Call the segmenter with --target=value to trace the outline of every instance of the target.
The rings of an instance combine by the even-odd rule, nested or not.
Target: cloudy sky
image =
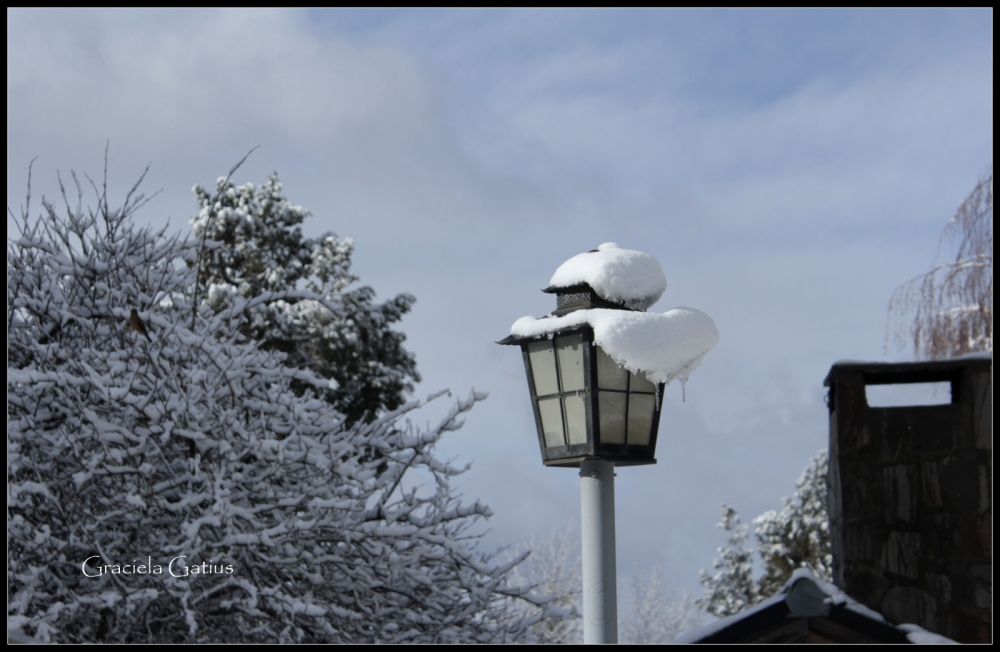
[[[907,359],[907,353],[885,348],[887,301],[895,287],[948,255],[938,248],[940,229],[993,160],[993,11],[556,10],[414,11],[118,11],[8,10],[7,203],[15,213],[23,202],[29,161],[34,157],[33,194],[57,197],[56,171],[101,175],[106,141],[113,203],[150,163],[145,189],[162,191],[138,219],[187,230],[194,184],[210,186],[251,148],[260,145],[234,179],[258,184],[278,170],[289,200],[314,212],[304,229],[310,237],[329,230],[356,241],[354,271],[383,298],[410,291],[418,303],[401,325],[424,378],[418,396],[446,387],[463,396],[473,387],[491,394],[441,447],[441,456],[474,462],[458,489],[494,508],[484,545],[491,548],[579,522],[579,478],[570,470],[544,468],[540,461],[520,353],[496,344],[519,316],[547,314],[555,299],[540,292],[562,261],[607,241],[651,254],[661,263],[670,284],[653,312],[691,305],[713,316],[722,339],[688,383],[685,402],[676,383],[667,388],[655,466],[622,469],[616,482],[619,576],[660,564],[677,590],[697,591],[697,570],[709,567],[724,536],[715,527],[726,501],[747,521],[792,495],[796,478],[829,437],[822,380],[836,359]]]

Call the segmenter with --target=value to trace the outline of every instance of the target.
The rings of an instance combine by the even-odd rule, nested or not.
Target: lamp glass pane
[[[554,352],[551,340],[542,340],[536,342],[532,342],[527,345],[529,357],[536,394],[540,396],[558,393]]]
[[[566,392],[585,389],[584,379],[583,354],[583,334],[570,335],[572,336],[556,337],[555,342],[555,348],[557,352],[562,383],[562,391]]]
[[[538,405],[546,447],[550,447],[565,446],[565,441],[563,434],[563,426],[562,411],[560,405],[560,399],[557,397],[546,399],[539,399]]]
[[[655,409],[655,396],[644,394],[630,394],[628,409],[628,445],[649,445],[653,417]]]
[[[627,388],[627,384],[629,373],[625,369],[621,367],[605,352],[599,346],[595,347],[597,353],[598,379],[598,387],[602,389],[615,389],[625,391]]]
[[[587,440],[586,421],[586,413],[585,394],[580,394],[568,395],[563,398],[569,444],[586,444]]]
[[[602,443],[625,444],[625,428],[626,394],[621,392],[599,391],[600,438]]]
[[[656,386],[646,378],[645,374],[635,374],[630,372],[630,391],[646,392],[655,393],[656,391]]]

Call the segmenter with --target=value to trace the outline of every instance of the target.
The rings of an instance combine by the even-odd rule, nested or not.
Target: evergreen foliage
[[[42,216],[30,220],[30,175],[27,201],[16,221],[20,232],[8,240],[8,628],[47,642],[402,642],[425,643],[531,641],[532,626],[553,612],[508,580],[509,572],[524,556],[501,563],[475,550],[466,528],[491,512],[482,503],[463,504],[452,494],[449,481],[463,470],[436,459],[432,449],[443,433],[461,428],[461,415],[486,396],[475,392],[457,403],[437,426],[419,431],[405,418],[420,406],[416,401],[352,426],[320,394],[328,380],[288,363],[284,352],[258,345],[250,334],[268,334],[263,311],[310,301],[334,312],[343,304],[289,285],[294,269],[272,283],[265,273],[236,277],[261,286],[248,293],[232,292],[211,307],[193,301],[198,244],[162,229],[137,228],[131,216],[144,202],[135,185],[120,208],[110,209],[104,187],[95,210],[66,204],[65,215],[43,199]],[[504,607],[513,595],[540,605],[532,614],[511,616]],[[330,246],[310,251],[335,258],[320,270],[346,264],[345,250]],[[127,327],[132,307],[146,324],[149,340]],[[415,472],[428,488],[416,489]],[[292,238],[287,251],[302,251]]]
[[[722,617],[738,613],[759,601],[760,597],[753,579],[752,560],[752,552],[746,546],[749,527],[740,523],[739,516],[732,507],[723,503],[723,517],[718,526],[727,532],[727,546],[717,549],[722,558],[714,560],[713,568],[717,571],[713,576],[703,569],[700,573],[700,582],[706,587],[704,596],[701,603],[707,611],[718,617]]]
[[[793,499],[786,498],[781,512],[771,510],[753,520],[753,526],[764,571],[757,583],[753,580],[752,553],[746,546],[749,528],[740,524],[736,510],[723,504],[723,518],[719,526],[727,531],[727,546],[719,549],[721,558],[714,561],[715,576],[701,570],[700,581],[705,587],[705,594],[701,602],[708,611],[720,617],[735,614],[781,590],[796,568],[807,567],[819,578],[832,582],[832,557],[827,506],[828,453],[824,450],[816,455],[796,483],[796,493]]]
[[[781,589],[797,568],[808,567],[817,578],[832,582],[832,558],[827,501],[828,456],[826,451],[820,451],[813,459],[796,483],[796,493],[794,499],[784,499],[785,505],[780,512],[771,510],[753,520],[759,554],[764,566],[764,572],[759,582],[759,592],[762,597],[771,596]]]
[[[402,346],[406,336],[390,328],[410,310],[415,297],[403,293],[384,303],[374,303],[375,291],[367,286],[353,287],[359,279],[350,273],[353,242],[328,233],[314,239],[304,238],[300,225],[311,213],[290,203],[284,195],[276,172],[257,188],[250,184],[237,187],[227,178],[218,179],[215,195],[196,185],[193,190],[201,209],[191,220],[195,235],[211,243],[202,256],[199,280],[208,303],[216,312],[231,310],[237,300],[267,299],[250,303],[239,330],[246,339],[260,342],[265,349],[287,353],[286,364],[308,370],[330,381],[320,393],[347,417],[348,427],[358,420],[373,421],[382,411],[398,409],[419,378],[414,356]],[[302,383],[293,383],[298,392],[307,389]],[[322,297],[326,305],[315,300],[312,296]]]

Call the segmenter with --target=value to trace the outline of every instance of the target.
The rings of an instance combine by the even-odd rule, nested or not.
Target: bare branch
[[[954,261],[934,266],[930,271],[903,284],[893,294],[888,305],[889,321],[896,319],[895,338],[898,348],[906,348],[909,342],[918,358],[937,359],[958,356],[977,351],[992,351],[993,314],[992,310],[993,290],[993,172],[991,166],[959,207],[942,232],[941,241],[960,241]]]

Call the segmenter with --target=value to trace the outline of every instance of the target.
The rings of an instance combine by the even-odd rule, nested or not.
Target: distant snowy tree
[[[349,273],[354,242],[328,233],[314,239],[304,238],[300,226],[310,212],[286,200],[276,172],[256,189],[252,183],[237,187],[226,177],[219,179],[214,195],[198,185],[193,189],[201,210],[191,220],[196,236],[214,243],[204,250],[200,264],[201,293],[215,311],[229,311],[237,299],[249,300],[273,295],[263,300],[242,304],[247,312],[239,327],[245,338],[262,342],[266,349],[287,353],[287,364],[308,370],[334,382],[318,391],[348,418],[348,427],[359,419],[374,420],[381,411],[398,409],[418,378],[414,356],[403,347],[405,336],[390,327],[411,309],[415,297],[403,293],[382,304],[374,304],[375,292],[369,286],[354,287],[359,278]],[[339,305],[333,313],[311,297],[317,295]],[[297,390],[306,389],[301,382],[293,384]]]
[[[727,547],[718,549],[723,557],[715,561],[714,567],[718,572],[713,576],[701,570],[701,582],[707,588],[701,603],[712,613],[720,617],[737,613],[776,593],[788,580],[795,569],[804,567],[812,570],[815,575],[832,582],[832,562],[827,505],[828,454],[824,449],[816,455],[796,483],[796,493],[793,499],[785,499],[784,508],[779,512],[772,510],[752,520],[764,572],[758,582],[754,583],[751,562],[752,554],[745,546],[749,528],[739,525],[739,518],[733,508],[723,504],[723,519],[719,526],[728,531]]]
[[[491,512],[479,503],[461,504],[448,484],[462,469],[437,460],[432,449],[443,433],[461,428],[461,415],[486,396],[475,392],[460,402],[434,427],[418,431],[406,418],[421,404],[411,403],[354,426],[316,393],[292,391],[293,381],[322,389],[329,381],[287,363],[283,352],[261,347],[246,335],[263,305],[309,299],[336,313],[336,295],[316,296],[285,286],[229,297],[225,306],[200,306],[194,302],[196,242],[133,224],[132,215],[144,202],[135,185],[119,209],[110,209],[104,189],[94,210],[68,201],[64,215],[43,199],[41,218],[30,220],[30,173],[28,199],[16,220],[19,232],[8,239],[8,585],[8,626],[47,642],[375,642],[398,643],[502,642],[535,640],[530,628],[549,614],[546,608],[514,620],[502,608],[512,594],[533,600],[507,584],[507,574],[523,557],[501,563],[475,550],[466,528]],[[145,322],[151,342],[126,326],[132,307]],[[413,472],[431,483],[421,491],[414,483]]]
[[[780,512],[772,510],[757,517],[753,522],[758,548],[764,567],[764,573],[759,582],[759,593],[763,598],[775,594],[787,581],[796,569],[806,567],[816,576],[827,581],[832,581],[832,554],[827,507],[828,454],[825,449],[816,455],[796,483],[796,493],[793,499],[785,499],[785,505]]]
[[[889,302],[889,316],[897,318],[896,339],[901,348],[909,341],[919,359],[937,359],[953,357],[979,351],[992,351],[993,333],[993,230],[993,172],[991,167],[959,207],[943,231],[941,239],[953,241],[960,236],[959,247],[954,261],[934,266],[929,272],[913,279],[896,289]]]
[[[622,608],[620,612],[620,642],[640,645],[667,644],[683,633],[704,624],[705,612],[700,609],[696,599],[686,594],[678,596],[672,593],[666,585],[661,568],[657,566],[648,574],[633,572],[629,582],[624,587]]]
[[[580,555],[580,534],[577,526],[566,525],[541,536],[532,536],[522,544],[520,554],[506,553],[509,559],[518,558],[529,552],[528,557],[508,575],[508,584],[525,588],[537,598],[532,602],[509,600],[511,612],[539,618],[543,606],[549,607],[549,615],[531,627],[538,643],[559,644],[577,644],[583,641],[582,602],[582,569]],[[668,643],[685,631],[700,626],[706,614],[698,606],[692,597],[674,595],[664,583],[661,569],[657,565],[648,576],[634,572],[622,586],[619,604],[619,635],[622,643],[659,644]]]
[[[538,642],[549,644],[578,643],[582,641],[582,619],[580,613],[582,597],[582,582],[579,550],[580,534],[568,525],[554,530],[546,536],[529,538],[522,546],[523,551],[517,554],[508,552],[508,559],[520,558],[527,554],[525,561],[515,567],[508,576],[508,582],[511,587],[520,587],[539,597],[534,603],[510,599],[509,604],[512,613],[519,613],[523,618],[538,617],[544,607],[549,609],[550,615],[532,626],[532,631]]]
[[[714,560],[713,568],[717,571],[713,576],[703,569],[700,573],[700,582],[705,588],[705,593],[700,603],[707,611],[719,617],[735,614],[756,603],[760,598],[757,587],[753,579],[752,552],[745,546],[749,528],[741,523],[738,515],[732,507],[723,504],[723,517],[718,526],[727,532],[727,546],[717,549],[722,558]]]
[[[557,527],[545,536],[533,536],[522,544],[520,553],[507,552],[507,559],[528,557],[508,574],[508,585],[535,595],[533,602],[508,600],[508,609],[522,616],[540,618],[543,607],[548,607],[549,613],[530,628],[537,642],[550,644],[579,643],[583,641],[583,620],[581,616],[583,597],[583,581],[580,554],[580,532],[576,526]],[[649,644],[669,643],[682,633],[701,625],[707,615],[698,605],[696,600],[686,595],[677,596],[666,587],[661,569],[657,565],[649,576],[633,573],[622,585],[618,614],[620,640],[624,643]]]

